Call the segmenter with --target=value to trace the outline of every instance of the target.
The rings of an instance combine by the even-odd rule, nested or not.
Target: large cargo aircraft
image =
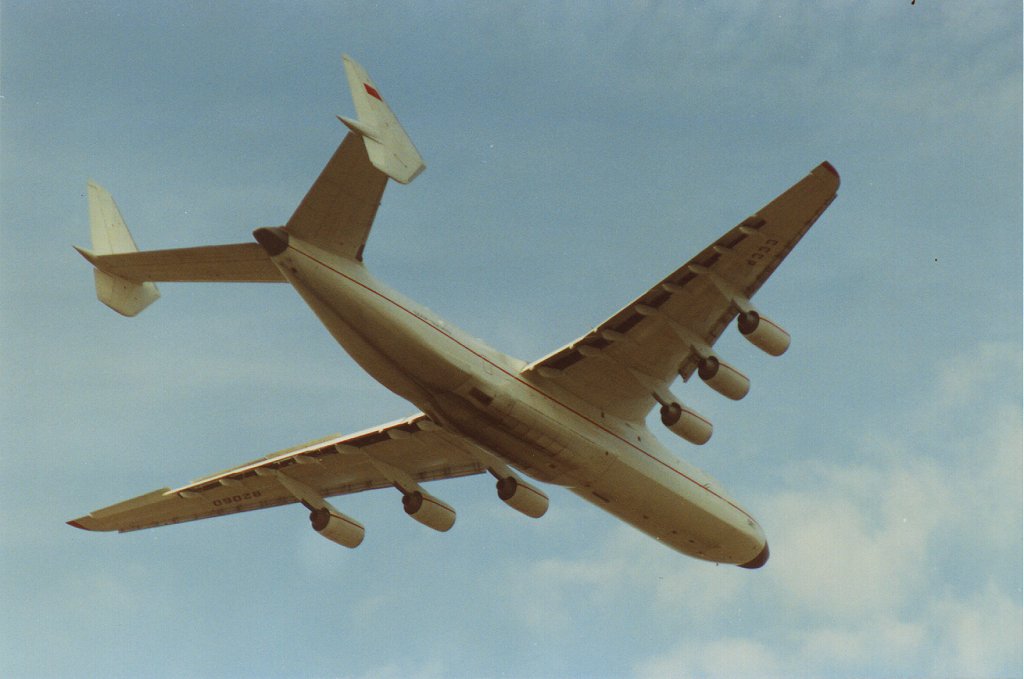
[[[698,446],[711,438],[712,423],[682,402],[669,388],[678,377],[687,382],[695,373],[710,387],[731,400],[746,396],[750,380],[715,353],[713,346],[734,319],[741,335],[769,355],[778,356],[789,347],[790,335],[755,307],[750,299],[834,199],[841,180],[827,161],[596,327],[548,356],[528,363],[488,347],[377,280],[363,263],[364,247],[388,178],[405,185],[425,169],[424,161],[364,69],[346,55],[344,63],[357,117],[339,119],[350,131],[285,226],[255,229],[252,243],[139,252],[110,194],[94,182],[87,185],[93,249],[78,249],[93,266],[98,299],[123,315],[134,316],[158,298],[157,281],[287,282],[291,284],[345,351],[376,380],[420,409],[415,415],[349,435],[329,437],[281,451],[179,487],[159,489],[68,522],[74,527],[97,531],[130,531],[294,503],[305,505],[313,528],[328,539],[350,548],[364,540],[364,525],[338,510],[327,498],[378,488],[397,488],[406,514],[428,527],[445,532],[454,525],[456,510],[424,487],[430,481],[486,473],[496,478],[497,497],[526,516],[542,517],[550,503],[540,485],[557,484],[678,551],[703,560],[758,569],[768,561],[768,543],[759,522],[707,474],[675,457],[647,427],[645,418],[657,406],[665,429]]]

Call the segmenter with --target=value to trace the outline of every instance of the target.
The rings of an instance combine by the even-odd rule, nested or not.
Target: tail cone
[[[267,253],[271,257],[279,255],[287,249],[289,244],[289,236],[287,231],[281,227],[263,227],[256,229],[253,233],[254,237]]]

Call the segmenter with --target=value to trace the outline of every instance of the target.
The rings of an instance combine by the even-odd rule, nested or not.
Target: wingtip
[[[86,531],[93,532],[104,532],[119,531],[120,528],[103,521],[90,514],[73,520],[67,521],[67,525]]]
[[[88,521],[90,517],[83,517],[73,520],[67,521],[66,523],[71,526],[82,530],[86,530],[90,531],[95,530],[82,523],[84,521]]]
[[[835,168],[828,160],[822,162],[820,166],[822,168],[834,175],[837,180],[841,180],[839,173]]]

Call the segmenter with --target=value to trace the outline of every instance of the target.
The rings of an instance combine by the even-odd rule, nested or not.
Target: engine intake
[[[752,310],[741,313],[738,317],[738,328],[747,340],[765,352],[773,356],[780,356],[788,349],[790,342],[790,335],[782,328],[767,318],[762,316],[757,311]]]
[[[310,518],[312,527],[322,536],[336,543],[349,548],[355,548],[363,541],[365,534],[365,528],[355,520],[340,513],[326,508],[319,508],[311,511]]]
[[[740,400],[749,392],[751,380],[730,365],[721,361],[716,356],[709,356],[702,359],[698,366],[698,374],[705,383],[719,393],[733,400]]]
[[[702,445],[709,440],[713,432],[713,424],[692,410],[683,406],[676,402],[673,402],[662,406],[660,413],[662,422],[669,430],[693,444]]]
[[[524,514],[533,518],[539,518],[545,514],[549,505],[549,499],[544,493],[530,485],[514,477],[510,476],[498,480],[496,486],[499,498],[511,507]]]
[[[456,517],[456,513],[454,509],[442,501],[435,497],[417,490],[403,495],[402,501],[405,512],[415,520],[435,530],[442,532],[448,531],[454,524]]]

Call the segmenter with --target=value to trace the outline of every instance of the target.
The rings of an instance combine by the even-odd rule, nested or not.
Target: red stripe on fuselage
[[[292,246],[292,250],[301,255],[364,289],[416,319],[444,336],[478,358],[484,361],[505,375],[615,438],[688,481],[737,510],[756,524],[756,520],[740,507],[664,461],[614,432],[534,385],[500,366],[440,328],[434,325],[377,290],[341,272],[310,254]]]

